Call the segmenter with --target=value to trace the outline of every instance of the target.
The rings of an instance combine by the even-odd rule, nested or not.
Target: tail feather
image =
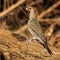
[[[46,50],[47,48],[47,50],[50,55],[53,55],[52,51],[50,49],[47,45],[43,44],[43,46]]]

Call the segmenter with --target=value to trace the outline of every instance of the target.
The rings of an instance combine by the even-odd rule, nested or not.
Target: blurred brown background
[[[28,37],[30,38],[31,35],[30,34],[28,31],[27,27],[27,23],[29,19],[29,16],[26,10],[25,9],[31,6],[35,8],[36,9],[39,22],[41,25],[44,32],[45,37],[46,36],[49,46],[54,47],[56,49],[60,50],[60,1],[58,0],[0,0],[0,29],[5,30],[7,30],[11,32],[14,32],[18,34],[23,34]],[[24,1],[22,2],[20,4],[20,1]],[[60,58],[58,59],[56,59],[57,60],[60,60]],[[60,56],[59,54],[58,58]],[[51,60],[55,60],[55,59],[54,59]]]

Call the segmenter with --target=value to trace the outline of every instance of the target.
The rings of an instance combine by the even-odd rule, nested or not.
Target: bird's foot
[[[26,41],[30,43],[32,42],[32,39],[27,39]]]

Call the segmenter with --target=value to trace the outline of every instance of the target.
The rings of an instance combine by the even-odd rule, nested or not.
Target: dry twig
[[[42,18],[47,14],[51,12],[57,7],[60,5],[60,0],[59,1],[49,8],[43,12],[38,16],[38,19],[41,19]]]
[[[22,1],[19,1],[15,4],[10,7],[6,10],[1,13],[0,14],[0,18],[3,17],[10,12],[20,5],[26,1],[24,0],[20,0]]]
[[[39,19],[40,22],[52,23],[55,23],[59,25],[60,27],[60,18],[54,18],[50,19]]]

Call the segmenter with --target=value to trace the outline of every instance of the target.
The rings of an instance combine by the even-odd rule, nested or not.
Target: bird
[[[44,35],[43,30],[42,32],[42,28],[38,20],[36,12],[34,8],[32,7],[30,7],[26,9],[28,11],[29,15],[28,28],[29,31],[33,37],[31,37],[33,38],[29,40],[33,41],[31,40],[35,40],[39,41],[40,44],[47,50],[50,55],[54,55],[53,54],[51,50],[48,46],[47,40],[45,36]]]

